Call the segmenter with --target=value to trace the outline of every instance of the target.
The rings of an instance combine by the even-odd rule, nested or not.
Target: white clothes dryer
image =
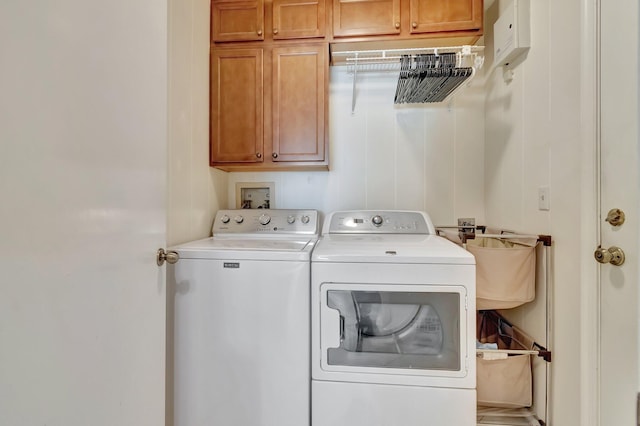
[[[173,247],[181,259],[168,272],[169,289],[173,288],[173,368],[174,426],[224,425],[229,426],[308,426],[310,422],[310,255],[318,237],[318,212],[310,210],[225,210],[217,213],[213,226],[213,237]]]
[[[436,234],[433,224],[425,213],[402,211],[350,211],[333,213],[326,218],[322,236],[312,255],[312,426],[476,426],[475,314],[475,259],[469,252]]]

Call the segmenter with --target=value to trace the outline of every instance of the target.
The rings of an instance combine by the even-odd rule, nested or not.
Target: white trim
[[[581,271],[581,351],[582,357],[580,395],[581,405],[580,424],[584,426],[599,426],[599,391],[600,387],[599,378],[600,345],[599,314],[599,269],[592,256],[593,250],[597,247],[599,235],[598,228],[599,205],[598,198],[598,148],[600,140],[599,133],[599,64],[598,49],[600,33],[599,24],[599,0],[581,0],[581,7],[581,134],[582,143],[581,162],[582,167],[581,184]]]

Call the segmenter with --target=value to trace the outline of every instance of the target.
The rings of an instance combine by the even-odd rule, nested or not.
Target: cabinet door
[[[483,4],[482,0],[410,0],[410,11],[411,33],[422,33],[452,31],[461,31],[478,30],[482,29],[483,13]]]
[[[274,39],[312,38],[325,36],[325,23],[326,17],[325,0],[273,0],[273,26],[272,30]]]
[[[230,1],[219,0],[211,2],[211,33],[212,41],[241,41],[264,40],[264,0],[244,1]]]
[[[211,78],[210,91],[211,107],[210,126],[211,164],[229,162],[263,162],[263,49],[234,49],[232,50],[214,50],[211,57]]]
[[[273,134],[272,143],[273,147],[272,158],[274,162],[299,161],[325,161],[325,141],[328,52],[328,45],[323,44],[282,48],[274,48],[273,52],[272,99]]]
[[[400,0],[334,0],[333,3],[334,36],[356,36],[373,35],[396,34],[400,34]]]

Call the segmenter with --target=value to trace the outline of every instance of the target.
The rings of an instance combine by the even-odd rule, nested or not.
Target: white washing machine
[[[428,216],[421,212],[391,211],[351,211],[333,213],[326,218],[322,237],[312,254],[312,426],[471,426],[476,424],[475,311],[475,260],[469,252],[437,235]]]
[[[226,210],[217,213],[213,226],[213,237],[173,247],[181,258],[169,271],[170,288],[174,287],[174,426],[302,426],[310,424],[310,255],[318,237],[318,212],[310,210]]]

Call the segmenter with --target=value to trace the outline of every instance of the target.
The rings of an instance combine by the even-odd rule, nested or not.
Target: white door
[[[601,175],[599,237],[602,248],[620,247],[627,256],[623,265],[603,264],[600,268],[600,370],[599,375],[600,425],[636,425],[636,396],[639,390],[638,313],[639,282],[638,267],[638,240],[639,236],[638,187],[639,183],[638,166],[638,125],[639,121],[638,96],[638,2],[634,0],[626,0],[615,2],[601,1],[600,62],[600,124],[601,146],[600,153]],[[614,226],[605,220],[610,210],[618,208],[626,214],[625,224]]]
[[[159,426],[164,424],[165,353],[165,284],[163,268],[156,267],[154,251],[165,244],[166,224],[165,211],[167,128],[167,2],[154,0],[81,0],[43,1],[1,0],[0,7],[0,425],[94,426]]]

